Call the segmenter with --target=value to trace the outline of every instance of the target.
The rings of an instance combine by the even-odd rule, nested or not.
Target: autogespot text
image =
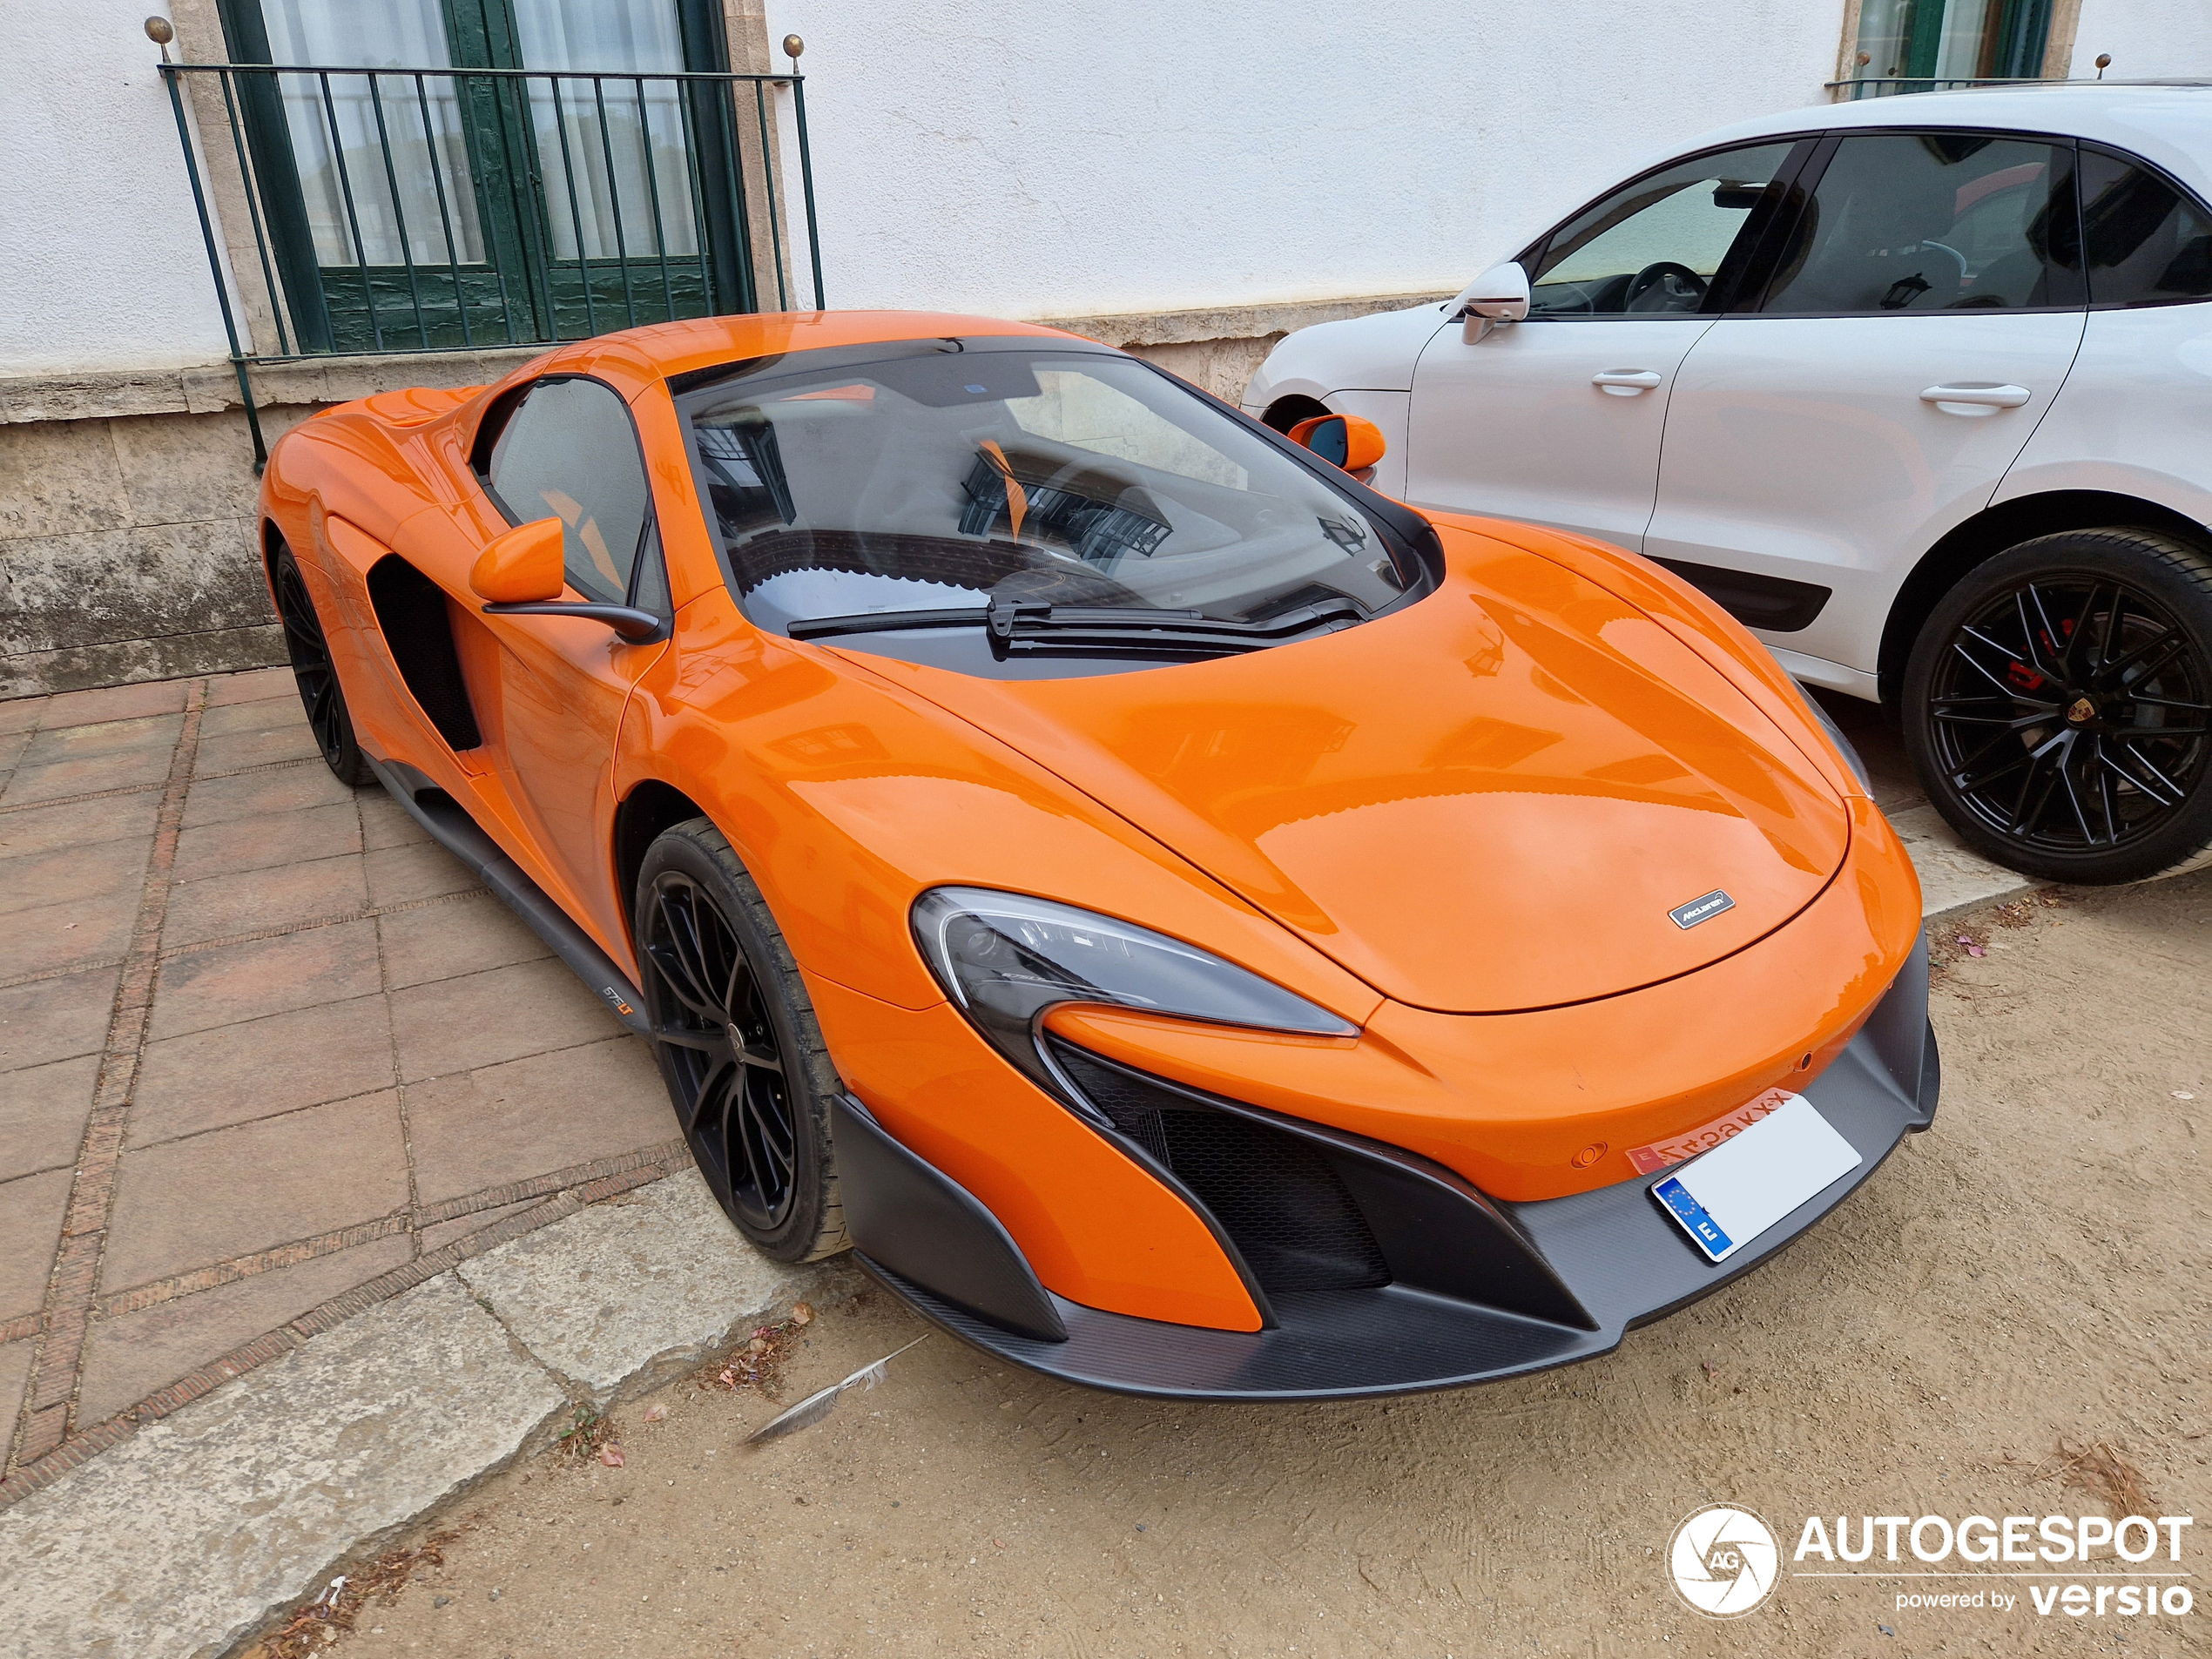
[[[2183,1531],[2194,1525],[2191,1516],[1864,1516],[1806,1519],[1796,1550],[1797,1576],[1877,1576],[1889,1578],[1994,1577],[2019,1581],[2010,1588],[1898,1589],[1895,1608],[2012,1611],[2022,1597],[2040,1616],[2105,1617],[2181,1616],[2193,1611],[2194,1595],[2180,1569]],[[1921,1563],[1897,1573],[1871,1566],[1826,1573],[1807,1562],[1858,1563]],[[1966,1564],[1966,1570],[1942,1570],[1953,1562]],[[2074,1565],[2074,1575],[2048,1570]]]

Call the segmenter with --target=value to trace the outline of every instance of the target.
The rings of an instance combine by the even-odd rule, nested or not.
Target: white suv
[[[1245,408],[1279,429],[1328,410],[1373,420],[1390,442],[1373,482],[1424,508],[1534,521],[1641,551],[1691,582],[1752,628],[1801,681],[1881,701],[1897,712],[1929,797],[1972,844],[2025,872],[2069,881],[2131,880],[2174,866],[2212,841],[2212,87],[2082,84],[1921,95],[1797,111],[1723,129],[1572,212],[1451,302],[1319,326],[1285,338],[1251,381]]]

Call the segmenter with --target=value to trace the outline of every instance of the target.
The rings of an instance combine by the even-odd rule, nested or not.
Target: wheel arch
[[[2212,554],[2212,529],[2168,507],[2121,492],[2077,489],[2048,491],[2000,502],[1952,529],[1923,556],[1898,590],[1884,626],[1878,659],[1878,686],[1883,706],[1894,710],[1900,696],[1909,655],[1921,628],[1946,593],[1974,568],[2023,541],[2066,531],[2107,528],[2148,529],[2173,536]]]
[[[1287,434],[1298,421],[1332,412],[1322,399],[1305,393],[1291,393],[1278,396],[1271,401],[1261,417],[1264,423],[1277,431]]]
[[[637,783],[617,805],[612,839],[619,910],[635,955],[638,946],[634,935],[634,901],[637,880],[649,848],[659,834],[678,824],[711,814],[681,790],[658,779],[648,778]]]

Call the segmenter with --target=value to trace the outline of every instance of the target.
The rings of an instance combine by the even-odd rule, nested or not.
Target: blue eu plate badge
[[[1859,1154],[1803,1096],[1790,1095],[1774,1111],[1655,1184],[1649,1191],[1710,1262],[1723,1260],[1864,1162]]]

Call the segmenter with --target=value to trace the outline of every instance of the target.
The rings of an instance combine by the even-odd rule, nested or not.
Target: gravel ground
[[[1519,1383],[1381,1404],[1276,1408],[1161,1405],[1080,1392],[1008,1369],[936,1334],[818,1426],[753,1452],[742,1440],[777,1410],[926,1328],[853,1277],[795,1338],[776,1397],[679,1382],[615,1412],[624,1467],[546,1453],[494,1479],[414,1535],[458,1532],[319,1651],[381,1656],[1032,1654],[1597,1655],[2212,1653],[2204,1561],[2212,1550],[2207,1402],[2212,1270],[2205,1192],[2212,1136],[2212,872],[2142,888],[2054,895],[1943,925],[1933,1005],[1947,1073],[1942,1110],[1844,1209],[1778,1260],[1593,1363]],[[2113,1448],[2156,1513],[2206,1517],[2182,1542],[2198,1607],[2185,1616],[2038,1616],[2020,1579],[1938,1583],[1784,1576],[1769,1602],[1737,1622],[1710,1621],[1677,1601],[1663,1569],[1670,1534],[1690,1511],[1722,1500],[1757,1509],[1792,1547],[1807,1516],[2105,1514],[2107,1500],[2065,1482],[2059,1447]],[[1898,1610],[1900,1588],[2015,1595],[2013,1608]]]

